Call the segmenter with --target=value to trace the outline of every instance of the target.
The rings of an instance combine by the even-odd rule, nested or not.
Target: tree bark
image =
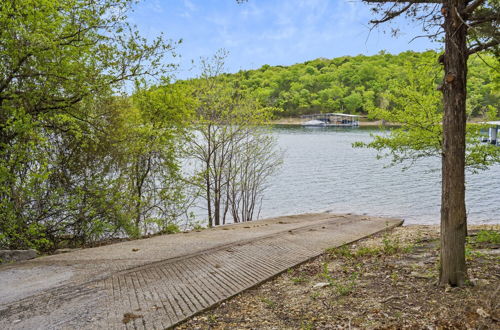
[[[465,192],[465,144],[466,110],[467,48],[466,41],[467,27],[463,22],[466,18],[460,17],[459,13],[464,12],[466,1],[462,0],[444,0],[443,12],[445,16],[444,28],[445,32],[445,47],[444,66],[445,74],[443,86],[443,103],[444,107],[443,128],[442,177],[441,222],[441,247],[439,285],[464,286],[466,281],[465,242],[467,226],[466,221]]]

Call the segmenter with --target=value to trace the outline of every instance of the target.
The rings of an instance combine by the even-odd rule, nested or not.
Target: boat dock
[[[303,121],[302,126],[307,127],[359,127],[359,115],[346,114],[340,113],[319,113],[321,114],[302,115],[301,118],[308,120],[304,122]]]
[[[492,121],[484,123],[492,126],[488,128],[488,138],[483,140],[485,142],[495,145],[500,146],[500,141],[498,138],[498,133],[500,129],[500,121]]]

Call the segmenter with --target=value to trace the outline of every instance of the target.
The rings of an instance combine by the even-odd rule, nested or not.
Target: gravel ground
[[[467,257],[469,284],[466,288],[440,288],[436,286],[438,271],[439,228],[435,226],[409,226],[396,228],[391,232],[372,237],[344,247],[330,250],[319,258],[292,269],[264,284],[237,296],[213,309],[201,314],[178,326],[177,329],[336,329],[340,328],[363,329],[500,329],[500,262],[500,225],[470,226],[470,240],[467,246]],[[477,233],[488,229],[490,241],[480,242]]]

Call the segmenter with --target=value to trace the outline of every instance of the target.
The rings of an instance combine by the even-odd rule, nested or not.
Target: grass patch
[[[500,233],[499,231],[491,230],[480,230],[475,237],[474,241],[477,243],[485,243],[496,244],[500,244]]]
[[[343,245],[343,246],[332,248],[327,249],[326,252],[330,257],[340,257],[350,259],[354,257],[354,255],[351,249],[347,245]]]
[[[273,301],[267,298],[263,297],[260,298],[260,299],[267,307],[272,308],[276,306],[276,302]]]
[[[382,245],[376,246],[361,246],[357,248],[352,248],[347,245],[342,246],[334,248],[327,249],[326,252],[329,257],[333,258],[354,259],[366,257],[371,257],[379,255],[393,255],[399,253],[411,253],[414,249],[414,245],[410,244],[404,245],[400,243],[399,239],[394,239],[385,234],[382,240]]]
[[[374,256],[379,254],[383,251],[379,248],[375,247],[359,247],[355,252],[355,256],[357,257],[361,257]]]
[[[331,276],[329,272],[327,263],[323,263],[323,272],[319,275],[328,282],[330,286],[334,288],[338,296],[345,296],[350,294],[354,289],[356,285],[356,281],[359,276],[357,272],[352,273],[349,277],[346,282],[341,282],[336,280]]]
[[[294,284],[298,284],[303,283],[307,281],[305,277],[299,276],[301,277],[295,277],[291,278],[291,280]]]

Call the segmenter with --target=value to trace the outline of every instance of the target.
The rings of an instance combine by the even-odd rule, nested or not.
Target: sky
[[[409,50],[420,51],[431,49],[437,49],[441,46],[422,37],[412,41],[414,37],[422,34],[421,26],[404,19],[370,32],[369,20],[374,18],[367,5],[358,0],[249,0],[241,5],[234,0],[142,0],[129,16],[130,23],[137,25],[140,33],[148,38],[154,38],[162,32],[167,39],[177,40],[182,39],[182,43],[175,49],[180,58],[170,58],[166,60],[180,65],[175,73],[177,79],[196,77],[199,73],[199,59],[212,57],[220,48],[229,52],[225,68],[229,72],[258,68],[265,64],[274,65],[290,65],[322,57],[331,58],[348,55],[354,56],[359,54],[372,55],[384,50],[394,54]],[[403,32],[396,38],[390,35],[390,27],[397,27]]]

